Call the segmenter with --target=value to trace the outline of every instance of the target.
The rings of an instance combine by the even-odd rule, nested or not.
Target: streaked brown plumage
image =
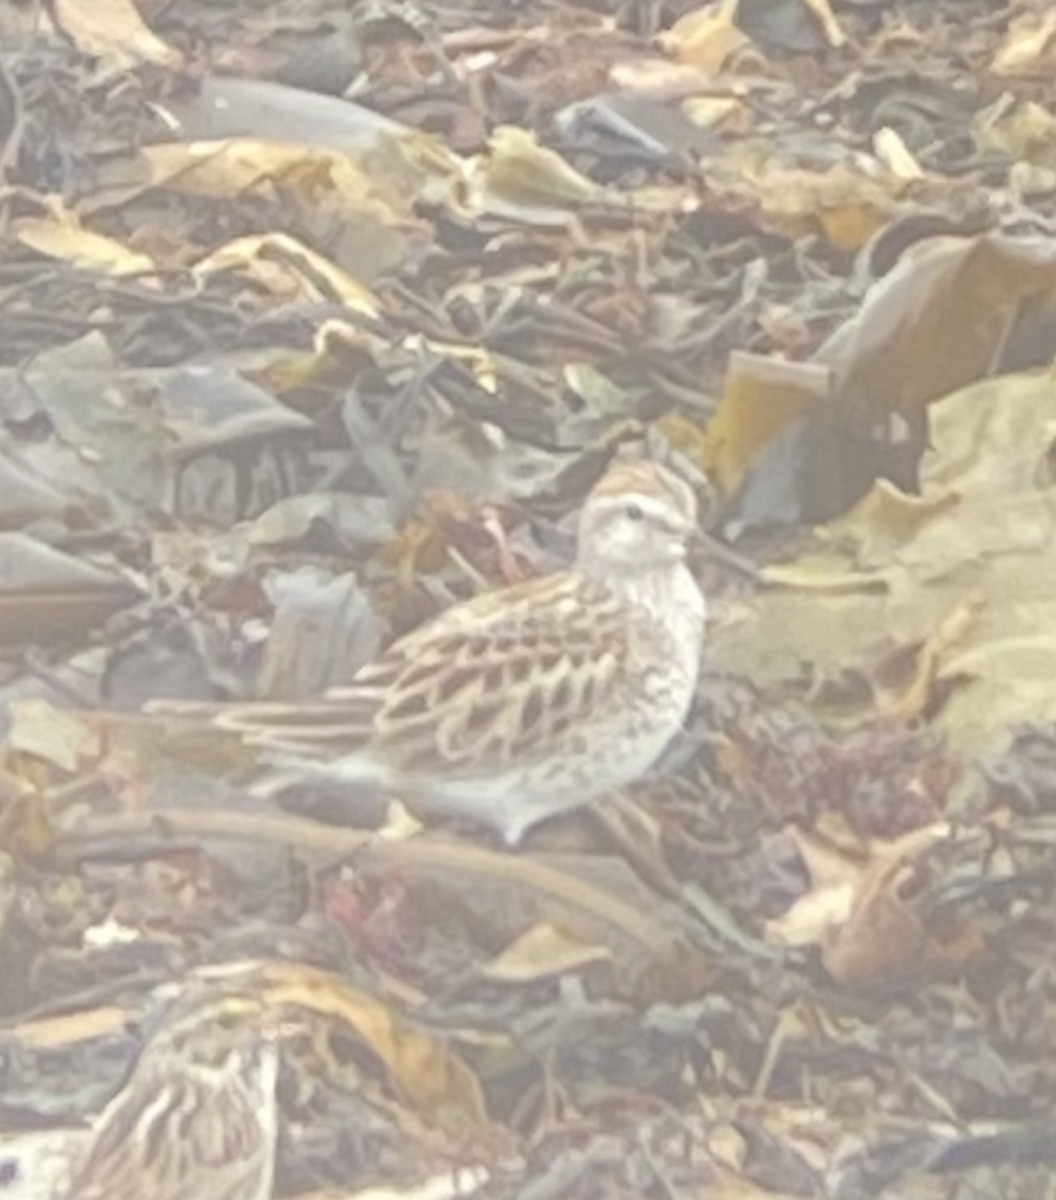
[[[617,462],[595,486],[581,514],[577,558],[573,568],[461,603],[400,640],[359,672],[353,683],[310,705],[255,704],[231,707],[217,721],[266,749],[284,767],[343,780],[376,782],[424,809],[470,818],[491,825],[513,844],[536,822],[633,781],[650,768],[682,723],[691,699],[698,669],[705,614],[704,599],[685,565],[685,547],[696,526],[696,503],[690,487],[666,468],[650,462]]]
[[[275,1091],[279,1050],[260,1001],[247,993],[209,993],[178,1002],[162,1029],[146,1044],[126,1084],[99,1115],[71,1167],[59,1200],[271,1200],[278,1118]]]

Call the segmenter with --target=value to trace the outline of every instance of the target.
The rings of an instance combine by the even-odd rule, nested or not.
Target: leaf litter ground
[[[1056,25],[1045,5],[799,0],[710,4],[223,4],[59,1],[0,9],[0,298],[0,639],[5,737],[0,796],[0,999],[10,1194],[48,1195],[47,1168],[117,1087],[170,981],[231,971],[312,1016],[314,1036],[286,1048],[278,1195],[360,1194],[369,1187],[502,1196],[1012,1197],[1049,1195],[1053,1152],[1056,737],[1052,484]],[[244,793],[251,758],[198,719],[144,712],[148,702],[307,697],[344,682],[386,641],[457,599],[567,562],[571,512],[614,452],[670,458],[710,501],[710,656],[691,721],[657,776],[598,813],[549,828],[513,857],[472,829],[419,824],[381,799],[311,791],[267,811]]]

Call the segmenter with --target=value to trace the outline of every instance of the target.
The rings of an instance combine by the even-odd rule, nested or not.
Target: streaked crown
[[[269,1038],[268,1008],[260,997],[238,991],[197,993],[191,988],[190,993],[178,998],[164,1015],[163,1022],[148,1043],[147,1050],[149,1057],[175,1055],[185,1062],[217,1067],[227,1061],[232,1052],[244,1053],[255,1050]]]

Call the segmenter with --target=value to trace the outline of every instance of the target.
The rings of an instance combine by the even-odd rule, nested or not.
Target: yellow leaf
[[[482,968],[482,974],[491,979],[511,983],[523,983],[552,977],[598,963],[613,961],[612,951],[603,945],[586,941],[550,924],[536,925],[511,944],[496,958]]]
[[[133,251],[116,239],[81,228],[73,214],[57,212],[47,217],[22,217],[14,223],[13,232],[20,243],[44,255],[81,267],[94,268],[112,275],[143,274],[153,271],[157,265],[148,255]],[[152,281],[147,279],[145,284],[150,285]]]
[[[658,37],[661,47],[680,62],[714,72],[719,71],[733,53],[749,43],[749,38],[733,23],[738,6],[737,0],[722,0],[717,3],[689,12]]]
[[[821,404],[829,402],[831,391],[831,372],[827,367],[800,363],[788,363],[743,352],[734,352],[731,356],[719,408],[708,429],[707,462],[723,495],[728,496],[735,492],[758,455],[775,437],[792,423]]]
[[[337,298],[347,307],[370,316],[378,316],[380,310],[376,296],[344,270],[294,237],[279,232],[265,235],[245,237],[227,243],[194,265],[191,272],[200,280],[237,268],[250,278],[263,285],[275,298],[288,303],[299,301],[325,303]]]
[[[7,750],[27,754],[57,766],[66,772],[73,773],[86,759],[98,754],[99,740],[97,733],[76,715],[56,708],[44,699],[28,699],[10,703],[12,725],[7,738]]]
[[[142,62],[148,62],[175,69],[183,66],[183,55],[156,36],[145,24],[132,0],[54,0],[55,19],[63,30],[86,55],[108,58],[128,68]]]

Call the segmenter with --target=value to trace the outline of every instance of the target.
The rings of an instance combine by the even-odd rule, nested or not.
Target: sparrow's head
[[[274,1056],[275,1020],[262,997],[239,990],[208,990],[189,987],[166,1009],[162,1022],[145,1047],[140,1063],[148,1069],[160,1061],[170,1069],[175,1063],[184,1069],[226,1072],[242,1069],[241,1065]]]
[[[616,461],[596,484],[587,499],[580,518],[577,560],[582,566],[609,568],[632,572],[682,561],[686,557],[687,544],[697,531],[697,502],[690,486],[668,469],[652,461]]]

